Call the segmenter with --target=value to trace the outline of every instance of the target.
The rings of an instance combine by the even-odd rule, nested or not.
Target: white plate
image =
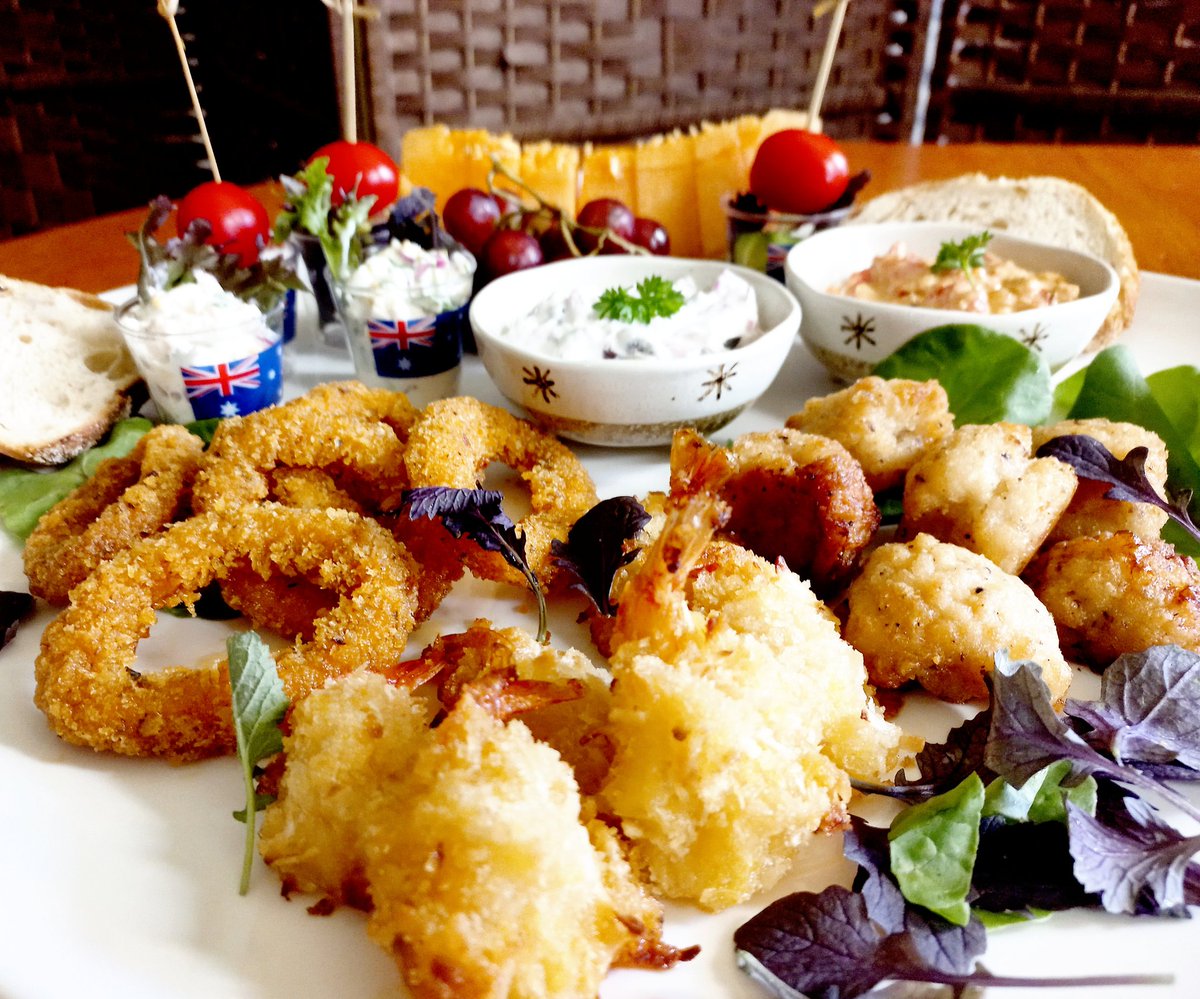
[[[362,915],[348,911],[312,918],[301,898],[283,901],[276,877],[259,862],[247,897],[237,895],[243,827],[229,816],[240,804],[240,772],[231,758],[180,767],[99,755],[67,745],[53,736],[32,703],[32,666],[48,611],[43,609],[0,654],[0,995],[4,999],[184,999],[283,999],[378,999],[403,993],[391,958],[367,939]],[[1141,920],[1090,913],[1063,913],[1044,923],[992,933],[984,963],[993,973],[1057,975],[1170,971],[1177,979],[1170,988],[1112,989],[1100,995],[1170,999],[1200,996],[1200,924],[1187,920]],[[673,943],[703,945],[699,959],[666,973],[616,971],[603,984],[603,999],[761,999],[763,993],[735,969],[731,930],[769,900],[765,897],[715,916],[678,906],[668,909],[667,937]],[[1200,310],[1200,282],[1146,274],[1135,324],[1126,339],[1146,372],[1181,363],[1200,364],[1200,346],[1184,336]],[[819,365],[798,342],[779,378],[757,407],[731,424],[721,437],[778,426],[810,395],[831,389]],[[455,630],[482,613],[502,623],[531,623],[532,606],[515,591],[467,580],[454,590],[433,621],[414,636],[410,648],[417,649],[437,630]],[[611,451],[578,448],[604,497],[666,487],[665,450]],[[211,654],[222,647],[225,625],[166,618],[141,649],[142,661]],[[816,889],[849,873],[837,837],[829,837],[798,858],[794,874],[777,890]],[[0,589],[25,590],[19,553],[7,536],[0,536]],[[555,614],[555,642],[591,649],[569,606]],[[500,398],[473,357],[464,372],[463,391],[498,404]],[[996,996],[1047,996],[1046,990],[1008,990]],[[347,375],[349,360],[328,376]]]

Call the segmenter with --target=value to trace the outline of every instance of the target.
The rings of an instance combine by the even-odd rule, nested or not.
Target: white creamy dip
[[[195,417],[183,380],[182,368],[228,363],[255,356],[277,341],[281,334],[269,326],[262,312],[254,305],[223,289],[212,274],[197,271],[192,282],[180,284],[166,291],[152,291],[148,302],[135,302],[120,311],[117,318],[136,363],[163,418],[185,424]]]
[[[427,250],[412,241],[393,240],[385,248],[369,256],[350,275],[345,288],[357,314],[364,318],[395,320],[429,317],[463,306],[471,296],[475,262],[471,256],[461,251],[441,249]]]
[[[690,276],[673,281],[674,288],[684,297],[684,303],[674,315],[654,317],[647,323],[600,318],[594,307],[604,288],[580,289],[556,292],[501,330],[501,335],[531,351],[571,360],[686,357],[719,352],[748,342],[760,333],[756,295],[751,285],[731,270],[722,271],[709,289],[700,289]],[[624,289],[636,297],[636,287]]]

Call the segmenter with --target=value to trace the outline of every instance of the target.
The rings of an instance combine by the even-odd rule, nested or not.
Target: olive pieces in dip
[[[897,243],[886,253],[875,258],[870,267],[831,287],[830,293],[862,300],[985,314],[1011,313],[1076,300],[1081,289],[1056,272],[1034,272],[984,250],[991,234],[985,232],[956,243],[944,243],[935,261],[929,261],[909,252],[903,243]]]

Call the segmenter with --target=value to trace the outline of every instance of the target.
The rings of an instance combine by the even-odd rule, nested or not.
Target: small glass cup
[[[767,274],[780,282],[784,282],[784,261],[791,247],[815,233],[840,224],[851,212],[853,204],[829,211],[807,215],[783,213],[769,210],[764,213],[749,212],[735,207],[733,195],[726,194],[722,198],[722,205],[727,219],[728,259],[733,262]]]
[[[282,393],[282,303],[267,312],[221,325],[182,324],[177,331],[164,332],[147,326],[143,304],[135,298],[119,307],[114,317],[162,420],[176,423],[246,414],[279,403]]]
[[[405,393],[413,404],[420,407],[436,399],[459,394],[464,331],[469,330],[468,309],[472,292],[474,261],[470,274],[448,271],[443,280],[425,289],[430,295],[421,303],[422,294],[405,293],[398,300],[417,299],[399,307],[390,299],[387,289],[357,287],[335,282],[336,297],[346,331],[356,376],[364,384]]]

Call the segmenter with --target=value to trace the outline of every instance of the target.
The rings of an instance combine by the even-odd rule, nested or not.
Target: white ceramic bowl
[[[676,428],[688,425],[708,434],[730,422],[769,387],[786,359],[799,325],[800,309],[794,297],[781,284],[755,271],[718,261],[638,256],[598,256],[562,261],[506,275],[489,283],[476,295],[469,313],[480,359],[502,393],[546,429],[562,437],[586,443],[616,446],[667,444]],[[563,359],[516,346],[500,335],[508,325],[558,288],[581,287],[598,295],[608,287],[632,285],[653,274],[674,280],[690,274],[706,289],[725,268],[734,270],[755,288],[762,334],[749,342],[729,350],[686,358],[623,358],[587,361]]]
[[[852,381],[868,373],[873,366],[915,335],[938,325],[973,323],[1015,337],[1041,354],[1053,371],[1077,356],[1100,328],[1120,289],[1117,275],[1107,263],[1083,253],[995,232],[987,250],[1033,271],[1056,271],[1081,288],[1079,299],[1008,314],[995,315],[867,301],[830,293],[826,290],[869,266],[897,242],[905,243],[909,251],[933,261],[944,241],[958,242],[980,229],[951,223],[897,222],[845,226],[818,233],[793,247],[786,260],[786,282],[802,303],[803,313],[801,335],[808,347],[838,381]]]

